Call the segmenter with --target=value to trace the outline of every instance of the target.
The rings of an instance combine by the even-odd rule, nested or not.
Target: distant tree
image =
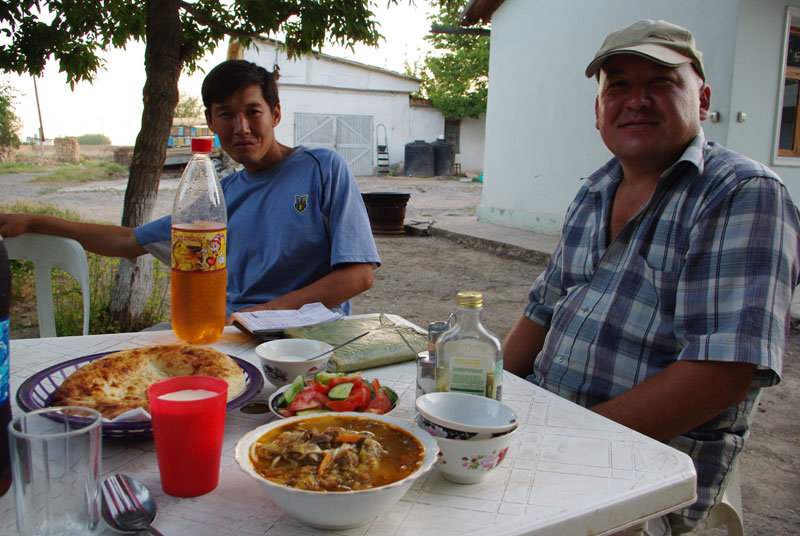
[[[204,112],[204,107],[200,101],[199,97],[180,94],[179,99],[174,112],[174,117],[179,118],[193,118],[203,116]]]
[[[121,224],[132,227],[148,222],[155,202],[174,111],[179,99],[178,82],[182,71],[194,72],[198,61],[208,52],[213,52],[222,39],[229,35],[247,45],[256,37],[281,33],[290,55],[310,52],[328,42],[351,47],[356,41],[375,46],[381,37],[370,9],[375,0],[160,0],[118,0],[103,1],[25,0],[0,4],[0,27],[6,35],[0,48],[0,69],[40,76],[48,59],[55,58],[71,86],[82,80],[92,80],[104,65],[99,54],[112,48],[124,48],[130,40],[144,40],[146,81],[143,90],[142,126],[134,146]],[[133,261],[123,259],[110,307],[112,315],[124,329],[135,329],[146,304],[152,280],[152,257],[143,256]],[[398,0],[383,0],[395,5]]]
[[[18,148],[20,144],[19,134],[22,124],[14,109],[16,95],[15,91],[8,81],[4,80],[0,80],[0,147],[11,147]]]
[[[436,52],[428,53],[418,74],[421,80],[421,96],[430,100],[433,106],[440,110],[445,117],[452,118],[470,117],[475,118],[486,111],[488,92],[489,36],[459,34],[435,33],[424,38],[432,43]],[[440,11],[428,18],[435,25],[449,27],[460,27],[460,13],[469,0],[432,0],[432,3],[439,5]]]
[[[93,145],[111,145],[111,139],[103,134],[85,134],[77,138],[79,145],[84,145],[88,146]]]

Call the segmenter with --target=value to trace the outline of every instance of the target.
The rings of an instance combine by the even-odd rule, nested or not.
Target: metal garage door
[[[368,116],[294,113],[295,135],[295,145],[302,145],[315,148],[323,147],[333,149],[342,154],[355,175],[372,175],[374,171],[373,150],[373,120],[372,116]]]

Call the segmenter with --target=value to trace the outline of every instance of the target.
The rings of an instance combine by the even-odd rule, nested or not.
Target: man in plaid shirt
[[[780,379],[793,290],[800,277],[800,226],[797,209],[779,177],[766,167],[705,139],[699,123],[708,116],[710,97],[701,56],[690,32],[666,21],[640,21],[609,35],[586,70],[586,77],[597,76],[596,126],[614,158],[586,179],[567,212],[561,240],[547,268],[532,285],[526,310],[509,334],[504,345],[505,368],[565,398],[691,455],[698,473],[696,504],[648,523],[646,534],[678,534],[691,531],[721,498],[732,462],[743,448],[759,389],[776,384]]]

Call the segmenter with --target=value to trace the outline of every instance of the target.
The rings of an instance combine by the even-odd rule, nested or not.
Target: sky
[[[133,145],[141,124],[142,102],[142,89],[145,81],[144,66],[144,43],[130,42],[125,50],[113,50],[105,55],[106,70],[99,71],[93,83],[81,82],[71,90],[64,74],[59,72],[57,62],[51,59],[47,64],[42,77],[36,80],[45,139],[99,133],[108,136],[114,145]],[[415,0],[415,6],[403,1],[386,9],[384,1],[378,0],[374,12],[385,40],[378,48],[357,46],[355,52],[340,47],[326,46],[322,53],[400,72],[405,72],[405,62],[421,61],[432,46],[423,38],[429,31],[431,23],[426,17],[432,8],[423,0]],[[27,75],[1,74],[17,90],[15,112],[24,124],[19,137],[24,141],[38,133],[39,123],[33,77]],[[191,76],[183,73],[179,81],[179,89],[182,94],[199,97],[204,73],[199,71]],[[205,57],[198,65],[206,71],[226,58],[227,40],[219,45],[214,53]]]

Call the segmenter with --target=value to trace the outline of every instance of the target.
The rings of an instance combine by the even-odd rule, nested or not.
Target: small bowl
[[[436,438],[444,438],[456,440],[481,440],[499,436],[511,432],[485,433],[467,432],[456,430],[441,426],[426,419],[423,415],[418,413],[415,418],[416,424]],[[516,427],[511,430],[516,429]]]
[[[331,356],[332,346],[324,342],[307,339],[279,339],[260,344],[254,350],[259,357],[265,377],[275,386],[279,387],[291,383],[299,374],[306,379],[310,378],[313,374],[324,370]],[[314,359],[308,360],[308,358],[324,353],[329,352]]]
[[[415,403],[417,411],[429,422],[444,428],[459,432],[478,433],[490,435],[507,432],[517,427],[519,420],[515,411],[507,405],[489,398],[470,394],[451,392],[435,392],[426,394],[417,398]]]
[[[416,480],[427,473],[436,462],[439,447],[434,439],[428,433],[415,427],[411,423],[383,415],[374,415],[348,412],[339,414],[384,422],[403,428],[419,440],[425,450],[423,462],[417,470],[405,478],[383,486],[364,490],[336,492],[323,492],[303,490],[277,484],[260,476],[253,467],[249,454],[251,444],[273,428],[295,421],[312,419],[331,416],[326,414],[298,417],[274,421],[250,431],[239,440],[235,447],[235,459],[243,471],[258,482],[264,492],[274,504],[303,523],[316,528],[340,530],[356,527],[368,523],[394,506],[402,497]]]
[[[500,464],[507,454],[511,442],[519,428],[515,428],[511,431],[492,438],[468,441],[439,437],[435,438],[440,450],[437,466],[442,476],[449,481],[461,484],[473,484],[481,482],[488,474]]]

